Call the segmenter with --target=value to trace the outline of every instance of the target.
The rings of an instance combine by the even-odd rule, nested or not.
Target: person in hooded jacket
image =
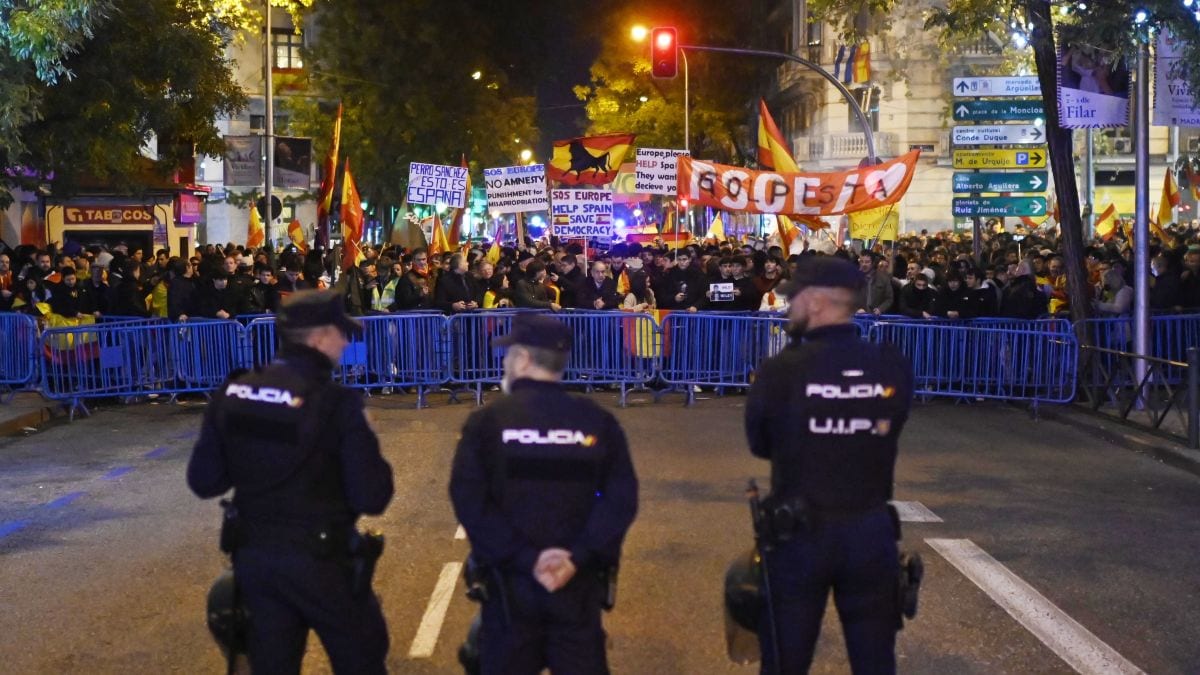
[[[933,304],[933,309],[930,313],[935,316],[952,319],[968,319],[972,310],[972,291],[965,285],[962,274],[955,270],[951,270],[946,275],[946,281],[944,286],[939,292]]]

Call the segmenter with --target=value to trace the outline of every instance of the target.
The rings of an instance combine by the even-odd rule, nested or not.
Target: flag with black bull
[[[548,178],[569,186],[580,185],[604,185],[612,182],[616,177],[623,160],[634,140],[634,134],[615,133],[605,135],[576,138],[555,142],[550,160],[546,167],[546,173]]]

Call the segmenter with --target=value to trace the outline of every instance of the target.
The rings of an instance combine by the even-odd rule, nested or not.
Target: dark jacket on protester
[[[168,309],[168,319],[174,321],[185,315],[191,315],[195,313],[196,288],[197,284],[195,278],[180,276],[176,276],[169,282],[167,299]]]
[[[280,297],[278,292],[273,284],[256,283],[248,291],[244,305],[247,313],[253,314],[274,313],[278,308]]]
[[[577,265],[572,268],[571,272],[565,275],[561,274],[558,275],[558,280],[556,284],[560,288],[561,298],[560,304],[564,307],[577,307],[577,291],[585,276]]]
[[[553,290],[543,284],[530,279],[522,279],[517,281],[513,294],[513,302],[515,306],[544,309],[550,309],[555,297]]]
[[[664,309],[686,309],[691,306],[695,306],[703,299],[706,288],[706,282],[696,265],[689,265],[687,269],[671,268],[654,289],[658,307]],[[676,297],[679,293],[684,293],[684,298],[680,301],[676,301]]]
[[[228,313],[232,317],[238,315],[242,309],[238,303],[239,299],[236,290],[227,284],[225,289],[218,290],[213,284],[212,279],[202,283],[197,291],[196,310],[196,316],[210,318],[218,318],[218,312],[222,310]]]
[[[958,319],[964,319],[971,318],[971,312],[973,308],[972,297],[972,292],[965,283],[961,284],[957,290],[952,290],[948,282],[938,293],[933,304],[934,310],[929,313],[943,318],[948,317],[948,312],[958,312]]]
[[[115,303],[111,308],[114,315],[119,316],[150,317],[150,313],[145,301],[146,294],[137,279],[127,276],[122,279],[120,283],[115,289]]]
[[[1048,307],[1048,297],[1036,286],[1036,281],[1032,275],[1021,275],[1013,278],[1005,289],[999,315],[1006,318],[1029,319],[1035,319],[1047,313]]]
[[[388,311],[398,311],[428,309],[433,307],[432,276],[422,276],[413,271],[408,271],[397,283],[395,295],[395,303]]]
[[[50,303],[51,311],[56,314],[66,317],[71,318],[77,317],[81,312],[80,292],[78,283],[75,287],[70,288],[63,284],[59,284],[54,287],[51,294]]]
[[[457,302],[469,303],[476,300],[477,294],[473,280],[467,275],[454,272],[450,272],[441,275],[435,288],[433,302],[433,306],[447,314],[451,314],[461,310],[453,309],[453,304]]]
[[[575,289],[575,308],[590,310],[596,310],[595,301],[602,298],[603,304],[601,309],[614,309],[620,307],[624,298],[618,295],[616,288],[616,281],[611,278],[605,278],[598,288],[590,275],[583,279]]]
[[[928,286],[919,290],[914,283],[909,283],[901,288],[899,292],[899,314],[914,318],[923,318],[925,312],[933,313],[933,306],[938,292]]]

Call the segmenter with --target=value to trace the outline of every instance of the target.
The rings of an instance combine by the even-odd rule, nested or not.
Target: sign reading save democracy
[[[551,190],[553,227],[555,235],[561,238],[610,239],[614,232],[612,220],[613,206],[613,195],[611,190],[562,190]]]
[[[466,204],[469,178],[468,169],[465,167],[411,162],[407,194],[408,202],[415,204],[434,205],[444,205],[454,208],[464,208]]]
[[[826,173],[760,171],[680,157],[677,188],[679,196],[689,199],[693,204],[736,212],[830,216],[865,210],[896,203],[905,193],[914,177],[919,151],[912,151],[896,159],[873,166],[846,171]]]
[[[690,156],[690,152],[686,150],[643,148],[638,148],[636,155],[636,181],[635,188],[638,193],[665,195],[675,195],[676,187],[677,159],[681,156]]]
[[[488,211],[498,213],[515,213],[533,211],[544,211],[549,209],[545,165],[541,163],[523,166],[515,166],[484,169],[484,176],[487,188]]]

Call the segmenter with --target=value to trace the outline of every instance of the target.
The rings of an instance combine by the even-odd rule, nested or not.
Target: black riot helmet
[[[245,654],[247,650],[247,641],[249,629],[249,616],[237,590],[233,569],[227,569],[215,580],[208,593],[206,607],[207,625],[224,656],[228,659],[230,655]]]

